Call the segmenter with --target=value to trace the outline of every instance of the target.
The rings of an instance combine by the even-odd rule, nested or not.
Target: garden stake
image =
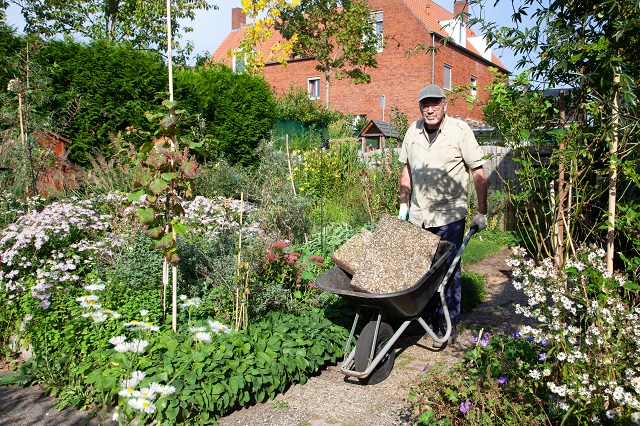
[[[288,166],[289,174],[290,177],[293,194],[295,197],[296,195],[296,190],[293,176],[292,171],[290,155],[289,148],[288,139],[288,135],[289,134],[285,135],[286,150]]]
[[[243,286],[243,297],[241,300],[238,285],[235,290],[235,331],[237,331],[241,328],[246,328],[248,321],[246,307],[249,292],[248,285],[248,271],[245,270],[244,275],[241,269],[245,269],[241,261],[242,243],[243,209],[244,210],[243,192],[241,192],[239,228],[237,266],[237,277],[242,280]]]

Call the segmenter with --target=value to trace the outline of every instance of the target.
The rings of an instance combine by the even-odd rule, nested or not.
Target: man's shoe
[[[457,337],[457,333],[456,326],[452,326],[452,327],[449,339],[443,343],[438,343],[440,342],[433,341],[432,346],[434,348],[440,349],[441,348],[446,348],[447,344],[452,345],[455,343]],[[439,339],[443,338],[447,331],[443,330],[439,330],[437,334],[437,335]]]

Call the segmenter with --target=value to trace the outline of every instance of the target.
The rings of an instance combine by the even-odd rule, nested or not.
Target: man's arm
[[[472,169],[472,175],[475,188],[477,196],[478,206],[478,212],[484,215],[488,214],[487,213],[487,181],[485,173],[482,166]],[[402,193],[402,185],[401,187],[401,195]],[[401,197],[402,200],[402,194]]]
[[[411,179],[410,166],[407,164],[405,164],[401,172],[399,180],[400,190],[400,203],[408,203],[409,197],[411,190]],[[486,199],[486,183],[485,185],[485,201]]]

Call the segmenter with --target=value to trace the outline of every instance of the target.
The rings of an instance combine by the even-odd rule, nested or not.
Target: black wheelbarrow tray
[[[354,291],[349,287],[352,277],[337,265],[319,276],[316,281],[317,288],[340,296],[358,307],[344,353],[344,360],[339,370],[347,376],[354,377],[364,384],[376,384],[386,379],[392,370],[395,359],[394,344],[414,319],[418,322],[434,341],[442,344],[448,340],[451,334],[452,326],[445,299],[445,286],[460,260],[462,253],[475,230],[471,229],[465,237],[461,246],[452,262],[448,262],[455,248],[453,243],[445,241],[439,243],[430,268],[413,286],[400,291],[383,294],[376,294]],[[436,292],[439,293],[446,323],[446,334],[440,338],[419,315]],[[377,319],[369,321],[362,330],[353,351],[351,346],[362,308],[372,308]],[[390,325],[381,320],[385,317],[405,319],[395,332]]]

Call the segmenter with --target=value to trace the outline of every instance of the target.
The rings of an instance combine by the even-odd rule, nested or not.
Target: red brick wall
[[[392,107],[396,107],[408,116],[410,122],[420,117],[417,102],[417,96],[420,89],[432,82],[432,57],[427,51],[416,51],[407,56],[407,52],[419,45],[431,46],[431,36],[425,25],[410,11],[402,0],[369,0],[372,11],[383,10],[384,35],[387,39],[384,51],[377,56],[378,68],[368,70],[371,76],[371,82],[367,84],[355,84],[333,78],[330,90],[330,108],[349,114],[365,114],[368,119],[382,119],[382,110],[380,106],[380,95],[386,96],[385,120],[389,120]],[[468,85],[473,74],[477,79],[477,95],[481,101],[486,100],[489,94],[483,90],[491,81],[491,75],[488,70],[490,63],[453,44],[444,45],[436,35],[435,45],[438,49],[434,62],[434,82],[442,87],[444,75],[444,63],[452,66],[452,86]],[[315,69],[317,62],[313,59],[291,61],[285,69],[279,64],[269,64],[264,69],[264,76],[276,93],[289,92],[291,85],[307,89],[307,78],[321,77],[321,92],[320,101],[324,104],[326,99],[324,75]],[[462,99],[456,100],[450,99],[447,114],[483,121],[479,106],[469,110],[466,102]]]

